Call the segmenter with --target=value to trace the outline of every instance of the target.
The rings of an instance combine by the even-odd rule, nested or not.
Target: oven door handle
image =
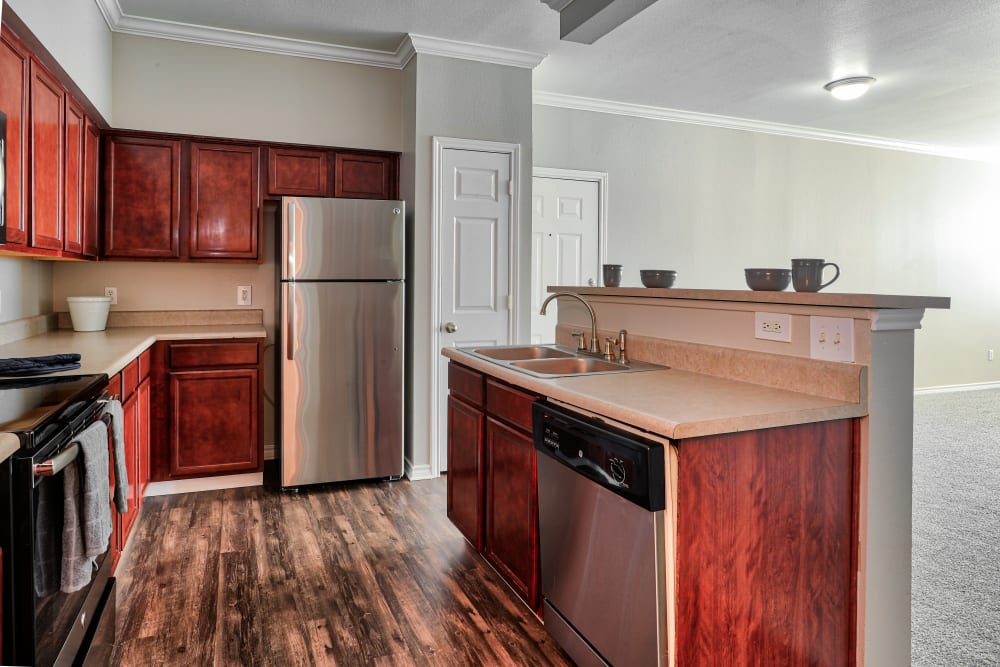
[[[73,443],[68,447],[61,451],[50,459],[34,465],[33,470],[35,476],[47,477],[51,477],[58,474],[68,465],[78,457],[80,449],[78,443]]]

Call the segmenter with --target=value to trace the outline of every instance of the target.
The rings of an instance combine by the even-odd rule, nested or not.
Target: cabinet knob
[[[443,327],[445,332],[450,333],[455,333],[458,329],[457,323],[451,322],[446,322]]]

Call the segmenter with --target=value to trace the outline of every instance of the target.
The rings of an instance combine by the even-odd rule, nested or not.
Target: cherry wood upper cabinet
[[[322,197],[330,194],[328,171],[328,151],[324,150],[271,147],[267,150],[268,160],[268,182],[267,191],[269,195],[310,196]]]
[[[335,169],[334,196],[347,198],[398,199],[398,156],[392,155],[346,152],[338,151],[335,155]]]
[[[259,173],[260,147],[250,145],[194,143],[190,145],[190,241],[189,256],[194,259],[258,259],[261,231]]]
[[[104,244],[104,256],[112,257],[180,259],[180,213],[181,141],[172,139],[110,135],[106,141]]]
[[[18,39],[11,34],[5,24],[0,32],[0,109],[6,113],[7,131],[6,158],[6,214],[7,242],[11,244],[27,244],[27,232],[26,199],[27,195],[25,176],[28,172],[26,123],[29,85],[28,81],[30,56]]]
[[[99,167],[100,141],[100,131],[98,126],[87,116],[85,126],[84,150],[83,189],[83,255],[95,257],[99,254],[99,220],[98,195],[100,188],[100,171]]]
[[[86,133],[86,116],[81,106],[70,95],[65,96],[65,123],[64,194],[63,198],[64,208],[64,250],[73,253],[82,253],[84,232],[83,223],[84,201],[84,160]]]
[[[29,69],[30,104],[29,111],[30,161],[29,214],[30,246],[54,250],[63,250],[63,214],[64,100],[65,94],[60,84],[32,59]]]

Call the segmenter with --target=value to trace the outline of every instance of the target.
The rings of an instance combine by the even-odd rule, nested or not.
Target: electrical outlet
[[[785,342],[791,342],[791,315],[774,313],[755,312],[755,338]]]
[[[251,286],[237,286],[237,305],[244,306],[252,305],[252,291]]]
[[[994,349],[991,348],[987,350],[987,360],[990,361],[994,361]]]
[[[810,316],[810,358],[844,362],[854,362],[854,321],[850,318],[839,318]]]
[[[111,305],[117,305],[118,301],[118,293],[116,287],[104,287],[104,295],[111,298]]]

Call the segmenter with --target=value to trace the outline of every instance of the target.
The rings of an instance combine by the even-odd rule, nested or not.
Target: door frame
[[[482,140],[434,136],[432,141],[432,209],[431,268],[431,321],[434,327],[430,337],[429,355],[432,360],[430,407],[431,477],[440,477],[441,469],[442,436],[446,434],[447,425],[439,423],[441,414],[438,358],[442,347],[440,325],[441,283],[440,279],[441,263],[440,232],[442,209],[446,184],[443,172],[443,154],[445,150],[452,149],[506,154],[510,156],[510,181],[513,187],[510,194],[508,272],[508,341],[513,343],[517,329],[518,320],[517,297],[521,282],[519,274],[520,236],[520,210],[521,194],[520,144]]]
[[[608,201],[607,197],[608,181],[608,173],[604,172],[543,167],[534,166],[532,172],[532,177],[553,178],[567,180],[589,181],[598,183],[598,265],[607,264],[607,221]],[[595,268],[597,276],[601,275],[601,266]]]

